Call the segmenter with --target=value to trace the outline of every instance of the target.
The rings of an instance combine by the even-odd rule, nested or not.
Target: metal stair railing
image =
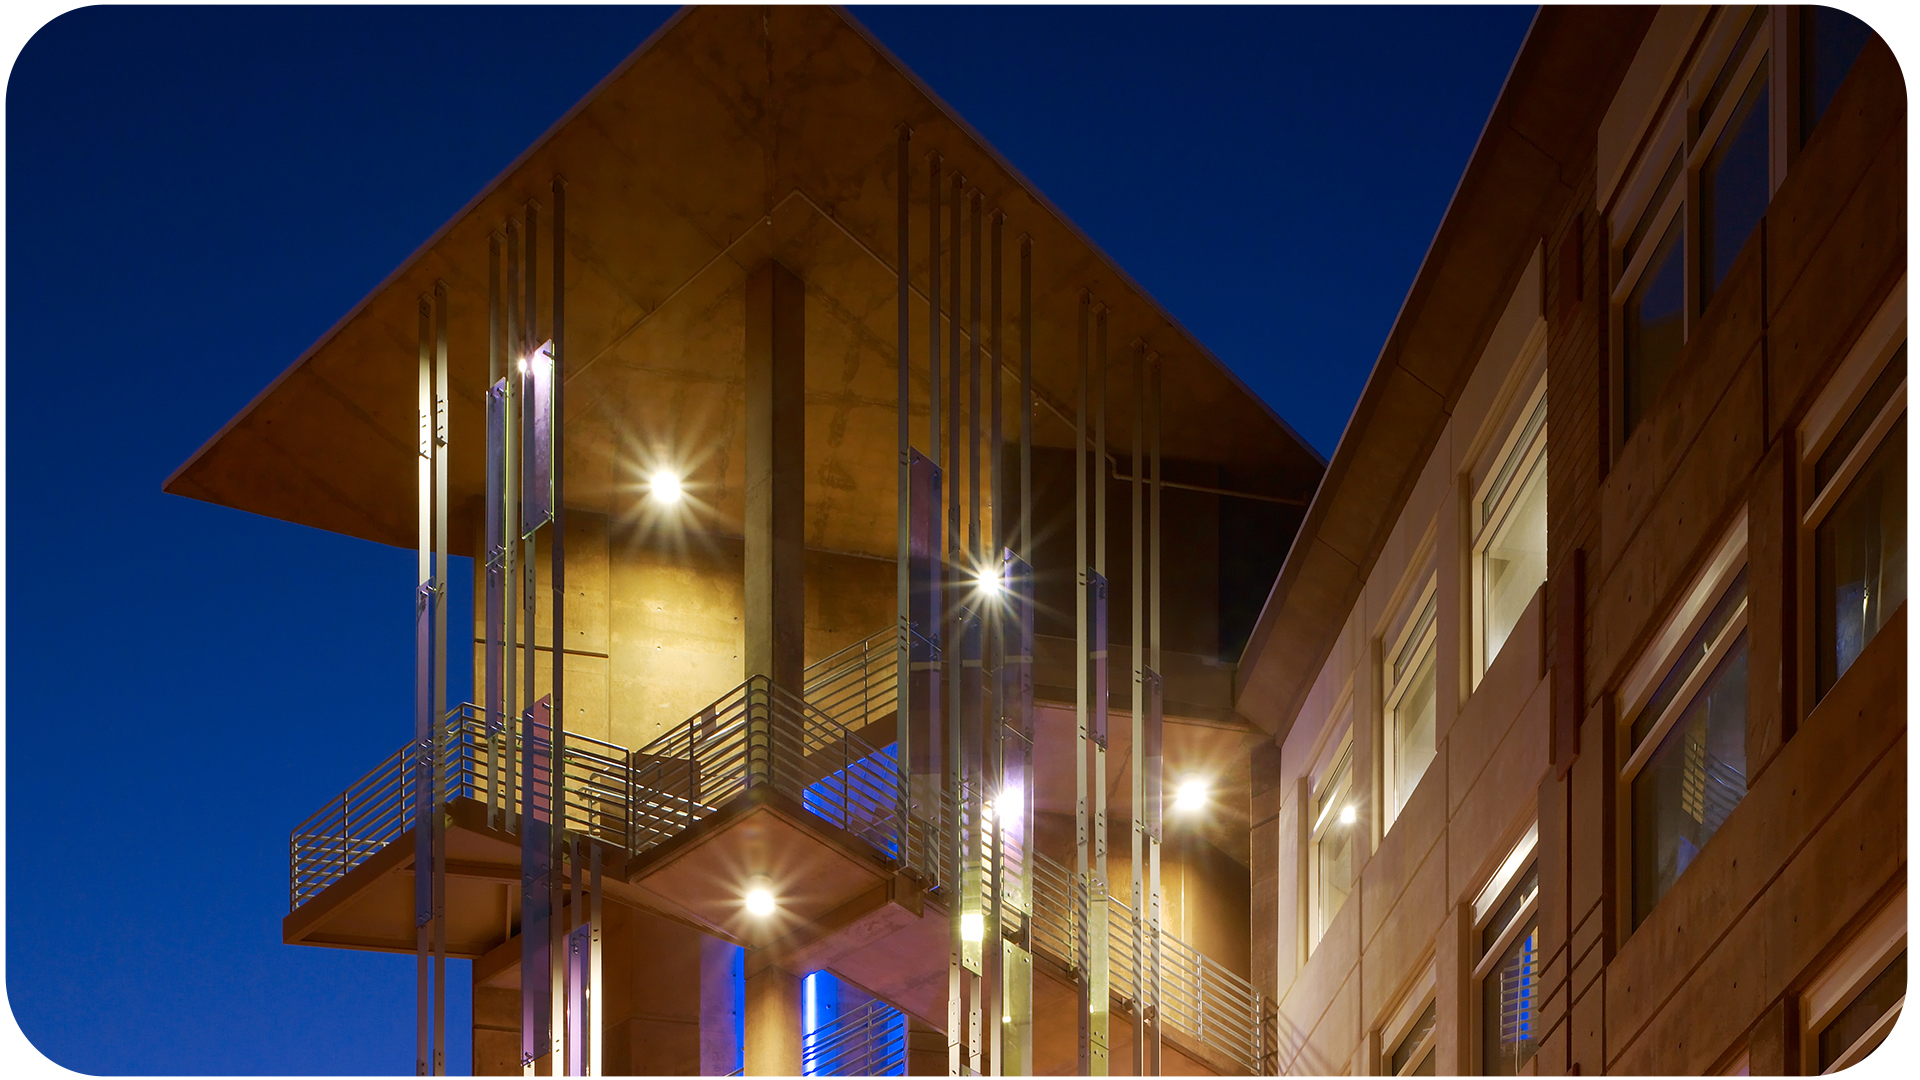
[[[894,713],[897,702],[898,631],[890,626],[809,665],[804,672],[802,694],[808,706],[856,732]]]
[[[827,1022],[805,1036],[802,1074],[808,1076],[877,1076],[906,1074],[907,1026],[904,1013],[878,999],[874,999]]]
[[[290,835],[290,910],[297,909],[413,828],[416,745],[410,740],[293,829]],[[564,762],[567,780],[565,819],[571,828],[616,844],[625,834],[627,792],[624,777],[626,750],[580,734],[568,734]],[[489,744],[483,710],[471,702],[452,707],[445,717],[445,798],[486,799],[491,783]]]

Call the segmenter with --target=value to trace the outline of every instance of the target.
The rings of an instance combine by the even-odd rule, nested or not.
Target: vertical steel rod
[[[895,827],[900,870],[910,864],[911,761],[920,748],[913,746],[911,713],[914,703],[909,692],[911,654],[910,489],[911,485],[910,276],[910,238],[911,128],[903,123],[897,131],[897,292],[897,520],[896,571],[896,781],[898,790]]]
[[[1147,1040],[1146,918],[1149,906],[1146,900],[1145,849],[1145,668],[1144,614],[1143,485],[1142,481],[1145,399],[1145,343],[1136,339],[1133,351],[1133,392],[1132,475],[1130,481],[1130,538],[1132,682],[1130,765],[1130,842],[1131,904],[1134,935],[1135,1000],[1133,1061],[1135,1076],[1147,1075],[1149,1064]]]
[[[496,461],[504,464],[503,447],[492,443],[505,437],[504,423],[496,433],[492,411],[488,417],[486,456],[489,466],[486,496],[488,506],[484,558],[486,640],[485,673],[486,732],[488,739],[488,827],[499,828],[504,808],[501,769],[505,705],[502,695],[501,670],[507,660],[502,648],[502,623],[505,617],[503,598],[504,512],[498,505],[503,498],[504,466],[493,472]],[[488,238],[488,395],[502,382],[503,344],[500,303],[501,239],[499,231],[491,231]]]
[[[1075,491],[1076,733],[1075,774],[1076,785],[1075,910],[1080,916],[1074,942],[1078,997],[1078,1075],[1092,1075],[1092,1036],[1091,959],[1086,950],[1085,900],[1091,895],[1090,809],[1088,764],[1089,748],[1089,657],[1087,587],[1089,583],[1087,442],[1089,395],[1089,335],[1090,295],[1083,290],[1078,300],[1078,369],[1075,426]]]
[[[1109,934],[1106,897],[1109,893],[1106,754],[1108,701],[1106,604],[1103,600],[1096,615],[1094,658],[1100,676],[1093,687],[1096,737],[1093,741],[1092,786],[1093,887],[1089,903],[1089,936],[1091,952],[1093,1075],[1109,1074]],[[1103,587],[1107,576],[1107,517],[1108,309],[1101,304],[1095,316],[1095,373],[1097,377],[1097,398],[1094,411],[1095,434],[1094,465],[1094,570]]]
[[[1151,357],[1149,397],[1151,483],[1149,513],[1149,666],[1154,676],[1156,690],[1152,720],[1158,728],[1162,719],[1159,713],[1160,692],[1164,687],[1161,648],[1162,583],[1161,568],[1162,476],[1162,368],[1159,356]],[[1164,812],[1164,759],[1158,754],[1150,755],[1148,893],[1151,904],[1150,917],[1153,1018],[1149,1039],[1149,1068],[1152,1075],[1162,1075],[1162,1033],[1163,1029],[1161,921],[1162,903],[1161,864]]]
[[[434,743],[433,802],[432,806],[434,963],[434,1075],[445,1075],[446,947],[445,886],[446,869],[447,725],[447,611],[449,550],[448,461],[450,454],[448,352],[449,289],[444,281],[435,281],[435,356],[434,519],[435,545],[433,603],[433,696],[432,727]]]
[[[991,916],[985,928],[983,950],[984,1025],[987,1035],[988,1073],[1004,1075],[1004,990],[1006,942],[1003,933],[1006,896],[1003,886],[1003,821],[1007,813],[1004,761],[1006,725],[1004,684],[1004,614],[1010,603],[1003,567],[1004,540],[1003,405],[1003,215],[997,208],[992,215],[988,253],[989,273],[990,406],[988,427],[988,498],[989,526],[981,558],[981,573],[997,575],[998,585],[985,595],[990,617],[982,621],[988,635],[982,684],[990,700],[983,717],[986,787],[994,802],[994,816],[985,823],[989,836],[984,892],[991,898]]]
[[[565,528],[564,471],[565,417],[565,380],[564,323],[565,179],[556,175],[551,184],[554,207],[550,334],[553,343],[551,472],[553,480],[551,563],[552,606],[551,623],[551,686],[553,741],[554,836],[557,844],[566,836],[566,711],[564,693]],[[555,1025],[555,1062],[560,1061],[559,1026]],[[557,947],[552,954],[557,974],[563,954]],[[562,990],[556,978],[555,1001],[562,1001]],[[533,207],[529,207],[530,241],[532,235]],[[577,878],[582,869],[577,864],[571,870]],[[562,923],[553,919],[556,932]]]
[[[431,872],[433,852],[431,824],[431,761],[433,749],[432,643],[433,468],[435,427],[430,298],[424,295],[419,300],[418,440],[417,461],[418,531],[416,613],[415,755],[412,796],[415,855],[413,864],[416,935],[416,1076],[433,1074],[431,956]]]
[[[518,366],[524,354],[518,315],[518,224],[510,219],[505,224],[506,264],[504,270],[505,361],[506,371],[504,459],[505,489],[503,516],[503,577],[505,586],[503,704],[506,713],[505,822],[508,832],[517,832],[520,800],[518,781],[519,748],[522,741],[520,716],[531,703],[517,699],[522,588],[519,578],[520,467],[519,452],[522,442],[519,429],[520,383]]]

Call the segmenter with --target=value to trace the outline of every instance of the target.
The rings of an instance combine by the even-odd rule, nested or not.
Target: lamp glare
[[[774,897],[769,887],[762,881],[749,889],[745,897],[745,905],[748,912],[757,917],[764,917],[772,914],[776,906]]]
[[[681,478],[671,471],[661,470],[654,473],[649,480],[650,489],[654,498],[665,504],[677,503],[681,498],[683,491]]]
[[[1181,813],[1194,813],[1204,808],[1210,795],[1210,784],[1204,779],[1195,777],[1184,780],[1176,790],[1174,808]]]
[[[1341,809],[1339,817],[1339,821],[1343,824],[1351,824],[1355,822],[1357,818],[1357,810],[1353,805],[1349,804]]]
[[[973,943],[982,942],[984,935],[984,926],[982,914],[977,912],[968,912],[961,915],[960,932],[963,941]]]

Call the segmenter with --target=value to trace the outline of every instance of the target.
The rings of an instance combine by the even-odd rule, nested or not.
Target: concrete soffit
[[[1594,153],[1596,129],[1653,17],[1654,8],[1542,7],[1533,23],[1250,637],[1236,676],[1235,709],[1277,741],[1283,741],[1351,610],[1535,247],[1562,215]]]

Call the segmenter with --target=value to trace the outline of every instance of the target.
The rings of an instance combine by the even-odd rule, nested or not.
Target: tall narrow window
[[[1901,344],[1812,464],[1813,496],[1807,519],[1814,537],[1815,694],[1822,698],[1905,600],[1906,581],[1905,532],[1906,488],[1905,419],[1906,347]]]
[[[1352,750],[1349,744],[1323,779],[1314,800],[1315,819],[1311,834],[1310,871],[1310,949],[1316,946],[1343,905],[1352,887],[1353,835],[1358,817],[1352,794]]]
[[[1674,657],[1659,685],[1630,721],[1630,758],[1623,772],[1631,787],[1633,924],[1636,928],[1685,871],[1746,793],[1746,738],[1747,694],[1746,571],[1741,568],[1686,645]]]
[[[1394,648],[1388,670],[1384,728],[1386,737],[1389,823],[1396,819],[1436,754],[1437,670],[1437,590],[1430,582],[1414,618],[1409,620]]]
[[[1477,909],[1474,974],[1479,983],[1479,1054],[1482,1075],[1518,1075],[1521,1067],[1534,1055],[1539,1034],[1534,1017],[1539,1004],[1538,871],[1529,843],[1516,852],[1527,860],[1516,868],[1512,857],[1504,868],[1505,880],[1496,877]]]
[[[1398,1039],[1389,1055],[1388,1066],[1391,1074],[1398,1076],[1436,1076],[1436,1056],[1434,1045],[1437,1023],[1436,1001],[1429,999],[1405,1033]]]
[[[1476,651],[1476,674],[1484,671],[1498,655],[1547,574],[1547,470],[1546,437],[1547,398],[1544,384],[1534,395],[1519,431],[1508,443],[1476,501],[1475,572],[1479,634]]]
[[[1623,444],[1662,397],[1680,360],[1692,317],[1702,313],[1723,286],[1735,260],[1763,216],[1780,173],[1775,164],[1783,158],[1772,137],[1777,94],[1772,90],[1773,7],[1721,7],[1692,68],[1681,77],[1686,90],[1650,134],[1647,155],[1624,186],[1610,226],[1614,246],[1612,307],[1617,323],[1618,435]]]
[[[1829,7],[1808,5],[1801,8],[1801,121],[1802,143],[1812,133],[1873,32],[1867,25],[1848,13]]]
[[[1906,898],[1904,888],[1861,926],[1800,994],[1800,1013],[1803,1020],[1801,1074],[1832,1073],[1855,1066],[1880,1046],[1902,1012],[1907,980]]]
[[[1699,182],[1701,205],[1701,261],[1700,306],[1703,311],[1731,268],[1731,264],[1762,218],[1770,196],[1769,149],[1768,67],[1764,58],[1749,80],[1746,90],[1701,168]]]
[[[1681,242],[1685,229],[1685,210],[1683,205],[1662,233],[1643,271],[1627,296],[1622,312],[1622,398],[1624,434],[1631,434],[1666,383],[1678,359],[1685,338],[1685,293],[1683,247]]]

